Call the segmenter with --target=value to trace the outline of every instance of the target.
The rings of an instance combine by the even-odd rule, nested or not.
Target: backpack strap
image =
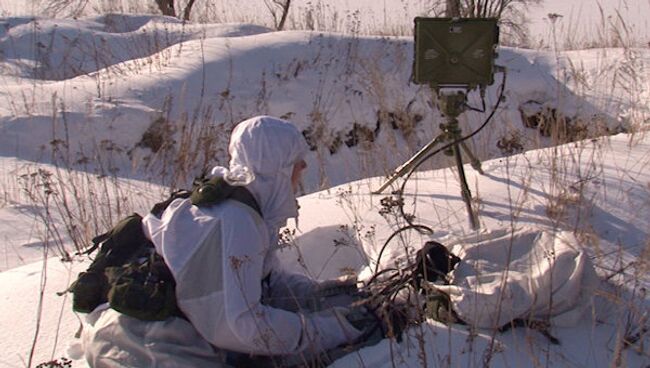
[[[262,212],[260,207],[258,203],[252,194],[247,188],[240,186],[236,186],[230,198],[231,199],[235,200],[247,205],[252,208],[263,218]]]
[[[88,255],[94,252],[101,244],[103,242],[109,238],[111,234],[109,230],[108,232],[95,236],[91,241],[94,244],[87,249],[85,250],[80,250],[74,254],[78,256],[81,255]]]

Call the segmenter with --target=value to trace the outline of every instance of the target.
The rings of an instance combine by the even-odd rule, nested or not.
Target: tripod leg
[[[455,144],[453,147],[454,154],[456,161],[457,169],[458,169],[461,188],[461,194],[462,198],[465,203],[469,218],[471,228],[475,230],[479,228],[479,224],[478,219],[472,208],[471,203],[471,192],[468,186],[464,170],[463,165],[460,148],[458,144]]]
[[[439,135],[415,154],[406,162],[397,168],[393,173],[381,187],[375,191],[372,192],[372,194],[380,194],[398,178],[403,176],[405,174],[414,166],[419,163],[422,158],[437,144],[443,140],[443,135]]]
[[[484,175],[484,173],[481,167],[481,163],[474,155],[464,141],[460,143],[460,144],[465,153],[468,157],[470,159],[470,163],[472,167],[473,168],[482,175]]]

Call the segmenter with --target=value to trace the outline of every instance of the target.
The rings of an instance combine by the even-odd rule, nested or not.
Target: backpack
[[[79,273],[78,277],[66,291],[73,294],[73,310],[82,313],[90,313],[98,306],[108,302],[110,307],[126,315],[148,321],[164,320],[172,316],[184,317],[177,305],[175,293],[175,281],[163,258],[155,250],[154,244],[145,236],[142,226],[142,216],[135,213],[118,222],[111,230],[92,239],[93,246],[82,254],[90,254],[99,248],[97,255],[86,271]],[[261,216],[260,207],[250,192],[245,187],[229,185],[221,176],[210,179],[203,177],[195,180],[192,191],[183,190],[175,191],[166,201],[155,204],[151,211],[154,216],[160,217],[166,208],[176,199],[189,197],[192,204],[198,206],[211,206],[216,205],[228,199],[236,200],[251,207]]]

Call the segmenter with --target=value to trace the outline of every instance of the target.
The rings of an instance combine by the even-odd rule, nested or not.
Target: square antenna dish
[[[416,84],[429,84],[432,88],[449,87],[466,87],[472,89],[478,86],[484,87],[493,83],[494,79],[494,60],[496,56],[496,47],[498,43],[499,31],[496,18],[429,18],[415,17],[414,42],[415,48],[413,77]]]

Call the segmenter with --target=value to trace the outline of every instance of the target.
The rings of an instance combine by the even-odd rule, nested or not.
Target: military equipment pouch
[[[101,244],[101,248],[92,264],[90,268],[97,270],[102,270],[108,267],[117,266],[121,265],[131,258],[141,249],[142,245],[147,243],[148,241],[142,229],[142,216],[136,213],[133,213],[120,221],[107,233],[97,236],[92,240],[96,247]],[[85,253],[93,252],[92,249]]]
[[[103,272],[89,271],[79,273],[77,280],[76,280],[69,289],[73,292],[72,304],[73,302],[73,310],[82,313],[91,313],[97,306],[106,302],[106,291],[107,279]]]
[[[190,196],[191,204],[199,206],[212,203],[218,203],[230,197],[235,187],[230,185],[221,177],[217,177],[209,179],[205,179],[201,182],[195,181],[195,187]]]
[[[107,294],[110,287],[109,281],[105,272],[108,268],[121,266],[128,263],[147,247],[153,250],[153,245],[147,240],[142,227],[142,218],[139,214],[135,213],[123,219],[108,232],[93,238],[93,246],[85,253],[89,253],[100,246],[100,249],[87,271],[79,273],[77,280],[67,289],[73,293],[73,310],[82,313],[90,313],[98,306],[108,301]]]
[[[152,321],[164,320],[170,317],[183,315],[177,307],[175,292],[175,282],[162,257],[154,252],[143,263],[134,263],[120,267],[107,268],[106,272],[111,286],[108,292],[108,302],[112,308],[124,314],[141,320]]]
[[[194,188],[190,196],[190,200],[193,205],[200,206],[207,206],[217,204],[227,199],[232,199],[245,204],[252,208],[262,217],[262,213],[258,203],[250,192],[245,188],[241,186],[234,186],[229,184],[221,177],[196,179],[194,183]]]

